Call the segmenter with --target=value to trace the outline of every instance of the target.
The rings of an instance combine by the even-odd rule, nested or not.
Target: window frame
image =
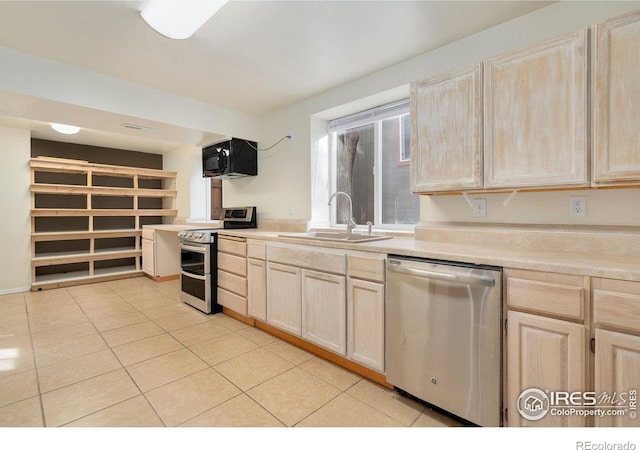
[[[404,145],[405,143],[405,135],[404,128],[402,120],[402,116],[400,116],[400,124],[398,128],[398,135],[399,133],[398,140],[399,144],[398,149],[398,165],[403,166],[410,165],[410,159],[411,155],[410,148],[410,143],[409,141],[408,155],[406,158],[404,152],[408,147]],[[410,117],[406,118],[410,121]]]
[[[337,191],[338,156],[337,151],[338,147],[337,140],[338,133],[345,130],[373,123],[374,127],[374,164],[373,168],[374,184],[374,220],[373,229],[384,230],[413,231],[416,224],[406,224],[382,223],[382,121],[410,115],[409,98],[393,103],[353,114],[352,116],[358,118],[353,123],[345,125],[334,125],[329,121],[327,130],[329,137],[329,195]],[[384,113],[376,117],[372,115],[369,120],[366,116],[370,111],[384,108],[390,105],[397,110],[396,105],[404,103],[403,111],[386,115]],[[330,206],[329,221],[331,228],[346,228],[346,225],[337,223],[337,201],[333,201]],[[399,133],[400,144],[396,150],[396,158],[398,165],[410,165],[410,159],[401,162],[402,150],[403,127],[399,126]],[[366,224],[357,224],[356,230],[366,230]],[[336,119],[336,122],[344,122],[350,115],[340,119]]]

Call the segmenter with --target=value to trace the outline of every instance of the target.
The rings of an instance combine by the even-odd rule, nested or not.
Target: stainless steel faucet
[[[339,194],[344,195],[347,199],[349,203],[349,217],[347,221],[347,234],[351,234],[356,226],[356,224],[353,218],[353,209],[352,200],[350,196],[345,192],[341,191],[337,191],[329,197],[328,205],[331,205],[332,199]]]

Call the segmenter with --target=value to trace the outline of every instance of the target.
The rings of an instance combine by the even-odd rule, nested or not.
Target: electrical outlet
[[[290,132],[286,135],[288,136],[290,140],[294,140],[293,139],[294,136],[293,131],[288,131]]]
[[[573,196],[569,198],[570,216],[575,217],[582,217],[586,216],[586,197],[582,196]]]
[[[294,215],[295,213],[295,205],[293,204],[289,204],[288,209],[289,215]]]
[[[484,199],[476,199],[472,201],[472,203],[473,217],[482,218],[486,217],[486,200]]]

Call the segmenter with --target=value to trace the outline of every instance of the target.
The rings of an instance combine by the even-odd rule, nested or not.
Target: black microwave
[[[257,143],[252,141],[236,138],[235,138],[205,147],[202,151],[202,157],[203,177],[226,179],[236,178],[257,175]]]

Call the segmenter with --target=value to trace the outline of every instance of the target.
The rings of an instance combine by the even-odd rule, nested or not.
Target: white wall
[[[421,222],[460,222],[493,223],[544,224],[596,225],[638,226],[640,222],[640,189],[605,189],[603,190],[587,190],[517,193],[506,205],[502,204],[509,198],[510,194],[487,194],[469,195],[470,199],[482,198],[487,200],[487,216],[483,218],[473,218],[471,209],[462,195],[440,196],[421,196],[420,215]],[[582,196],[586,198],[586,217],[570,217],[569,212],[569,200],[570,196]]]
[[[260,120],[255,116],[172,94],[130,82],[7,48],[0,47],[0,91],[12,92],[39,99],[46,99],[66,106],[71,105],[98,111],[106,111],[134,118],[139,118],[169,124],[194,130],[201,130],[224,135],[237,136],[249,139],[259,139]],[[12,109],[10,105],[0,105],[1,114],[20,117],[24,110],[37,109],[36,104],[23,103]],[[82,112],[75,112],[72,121],[76,125],[88,128],[95,128],[90,124],[85,124]],[[65,123],[61,117],[25,117],[47,122],[58,121]],[[30,111],[30,115],[38,114],[51,115],[50,111],[43,113],[39,111]]]
[[[259,155],[258,176],[249,179],[224,181],[224,205],[257,205],[261,217],[322,221],[324,216],[313,213],[312,203],[321,205],[312,177],[315,170],[315,159],[322,137],[312,120],[331,118],[331,114],[345,114],[406,96],[410,82],[474,63],[495,55],[600,22],[640,7],[640,2],[559,2],[540,10],[385,69],[262,117],[261,146],[271,145],[290,130],[294,131],[294,140]],[[500,206],[504,196],[484,196],[488,201],[488,217],[483,221],[502,222],[611,224],[638,224],[636,208],[629,207],[637,195],[633,189],[579,192],[587,197],[588,217],[581,219],[568,219],[568,194],[561,192],[518,194],[506,208]],[[421,198],[421,221],[472,221],[469,207],[460,195],[450,196],[426,197]]]
[[[206,204],[205,199],[207,182],[202,177],[202,151],[200,147],[194,146],[184,146],[173,151],[163,154],[163,170],[177,171],[176,186],[178,193],[176,200],[176,207],[178,211],[176,219],[183,221],[192,218],[204,218],[206,215]]]
[[[272,149],[258,152],[258,176],[248,177],[223,181],[223,203],[224,207],[245,206],[257,206],[259,217],[265,218],[292,219],[302,218],[306,220],[310,217],[310,172],[309,168],[310,154],[309,113],[305,110],[294,107],[283,110],[282,114],[276,113],[264,118],[261,129],[262,138],[257,147],[263,149],[270,147],[289,133],[293,133],[293,139],[283,141]]]
[[[30,267],[31,263],[30,232],[31,228],[30,219],[31,198],[30,193],[30,171],[29,167],[30,153],[30,132],[26,130],[0,126],[0,256],[0,294],[30,290]]]

